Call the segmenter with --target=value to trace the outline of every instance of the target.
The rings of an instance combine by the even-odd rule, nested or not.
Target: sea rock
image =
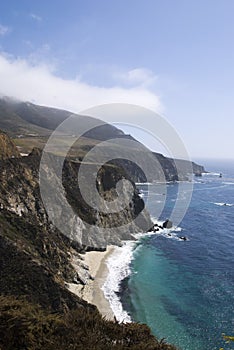
[[[172,228],[173,224],[172,221],[168,220],[166,220],[163,224],[163,228],[167,228],[168,229]]]
[[[158,232],[160,227],[158,224],[154,224],[148,231],[149,232]]]
[[[179,236],[180,239],[184,241],[187,241],[189,239],[187,237],[183,236]]]

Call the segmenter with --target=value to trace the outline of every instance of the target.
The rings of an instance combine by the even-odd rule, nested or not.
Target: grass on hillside
[[[149,328],[145,325],[141,325],[134,323],[124,325],[113,321],[107,321],[95,310],[89,310],[82,308],[70,311],[63,315],[50,313],[44,310],[40,307],[32,304],[23,298],[18,299],[13,297],[0,296],[0,349],[9,350],[24,350],[22,349],[35,350],[43,349],[50,350],[77,350],[81,349],[86,350],[102,350],[113,349],[118,350],[123,349],[146,350],[177,350],[174,346],[166,344],[164,341],[157,341],[151,333]]]

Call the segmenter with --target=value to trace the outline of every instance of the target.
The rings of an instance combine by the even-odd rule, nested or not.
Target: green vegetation
[[[73,350],[86,349],[99,350],[114,349],[118,350],[123,349],[146,350],[177,350],[174,346],[166,344],[164,341],[157,341],[150,332],[150,329],[145,325],[141,325],[133,323],[125,325],[112,321],[107,321],[95,310],[89,310],[82,308],[70,311],[62,315],[46,311],[37,305],[32,304],[23,298],[19,298],[0,296],[0,349],[9,350],[24,350],[22,349],[35,350],[44,349],[49,350],[60,349]]]

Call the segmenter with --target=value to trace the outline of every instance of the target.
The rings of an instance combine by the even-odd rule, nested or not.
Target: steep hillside
[[[57,227],[60,227],[61,217],[61,210],[63,217],[63,222],[64,226],[73,227],[72,231],[68,231],[69,238],[74,241],[81,247],[85,247],[91,249],[105,249],[107,244],[119,244],[122,239],[131,239],[131,232],[137,232],[146,230],[151,223],[149,216],[144,210],[144,202],[138,195],[136,188],[135,188],[132,200],[126,207],[124,212],[109,214],[101,214],[87,205],[80,193],[79,183],[77,187],[77,176],[79,164],[74,162],[66,161],[63,170],[63,183],[65,191],[60,187],[59,180],[54,173],[52,178],[47,168],[43,169],[41,184],[43,187],[43,181],[49,177],[50,183],[46,190],[49,194],[50,206],[52,209],[55,204],[57,209],[53,214],[54,222],[58,222]],[[1,162],[0,173],[0,200],[1,208],[22,217],[26,215],[28,220],[33,223],[45,228],[50,225],[44,205],[41,199],[38,178],[38,172],[41,154],[40,150],[35,150],[30,156],[17,159],[9,159]],[[117,182],[122,179],[129,179],[127,173],[121,168],[108,164],[101,169],[98,175],[97,184],[97,188],[101,195],[108,200],[112,200],[116,197],[115,187]],[[141,212],[138,222],[139,226],[133,225],[129,227],[130,232],[128,234],[125,229],[121,230],[121,225],[131,222]],[[99,232],[97,227],[112,227],[114,222],[116,227],[114,234],[103,234],[101,228]],[[66,201],[66,197],[74,212],[71,218],[64,208],[63,203]],[[51,164],[56,163],[58,158],[48,154],[48,160]],[[53,188],[57,188],[56,193],[52,192]],[[87,166],[89,171],[89,163]],[[80,222],[82,218],[84,222]]]
[[[131,227],[134,232],[143,230],[139,224],[151,224],[150,219],[144,209],[144,203],[135,191],[132,201],[126,209],[124,215],[99,215],[88,207],[83,202],[77,187],[77,168],[79,164],[67,161],[64,167],[63,175],[65,188],[64,194],[58,194],[54,219],[61,221],[61,210],[65,195],[74,211],[73,226],[64,212],[62,212],[62,220],[69,228],[71,234],[67,236],[60,232],[48,217],[40,195],[38,179],[38,171],[41,154],[40,150],[36,150],[27,157],[6,159],[0,161],[0,348],[6,350],[41,349],[74,349],[96,349],[175,350],[174,347],[154,338],[147,326],[133,323],[128,325],[119,324],[115,321],[108,321],[102,318],[95,306],[89,304],[69,291],[67,285],[73,283],[82,287],[92,278],[87,267],[83,261],[82,254],[85,250],[94,249],[104,250],[108,243],[120,244],[121,239],[131,239],[131,233],[117,229],[119,225],[132,219],[142,211],[142,220]],[[99,191],[102,196],[110,200],[115,197],[115,183],[121,179],[129,177],[124,170],[116,166],[106,164],[100,171],[97,182]],[[115,234],[105,235],[95,227],[112,227],[113,221],[116,226]],[[76,212],[83,218],[84,223],[82,226],[75,217]],[[58,159],[53,155],[48,155],[51,161]],[[55,175],[52,180],[57,184],[58,180]],[[76,260],[76,270],[72,263]],[[93,225],[93,229],[86,224]]]
[[[48,139],[48,137],[59,124],[72,114],[70,112],[48,107],[38,106],[31,103],[12,101],[10,98],[0,99],[0,128],[11,135],[19,149],[23,153],[30,153],[34,147],[43,149]],[[91,117],[78,115],[76,118],[77,123],[83,127],[87,126],[90,130],[81,137],[73,146],[69,154],[70,159],[77,161],[81,161],[87,153],[89,151],[100,142],[111,139],[119,139],[120,143],[125,140],[133,139],[130,135],[126,135],[119,129],[111,125],[107,124],[97,127],[95,127],[97,120]],[[174,160],[163,156],[162,154],[154,153],[156,158],[163,170],[166,181],[186,180],[191,176],[187,173],[190,171],[188,162],[183,160],[177,161],[180,166],[179,174],[175,166]],[[132,180],[136,182],[142,182],[146,181],[145,174],[134,164],[126,160],[119,160],[112,162],[125,168]],[[159,170],[157,166],[150,165],[148,161],[149,172],[148,170],[148,181],[161,181],[159,174]],[[198,175],[206,171],[203,167],[192,162],[193,173]],[[138,154],[138,159],[144,163],[146,162],[145,156],[144,152],[139,151],[141,147],[132,151]],[[71,138],[76,136],[71,133]],[[122,150],[126,151],[125,145]],[[58,151],[55,152],[59,155]]]
[[[13,102],[11,99],[5,98],[4,99],[0,99],[0,129],[7,133],[12,137],[16,137],[26,135],[28,136],[33,135],[48,136],[50,133],[50,131],[27,121],[23,119],[15,112],[14,107],[16,103],[17,102]]]
[[[14,101],[8,98],[0,98],[0,129],[1,129],[7,132],[12,136],[22,136],[28,135],[29,132],[35,136],[48,136],[54,130],[66,119],[74,113],[58,109],[36,105],[28,102],[20,102]],[[105,124],[104,126],[95,128],[84,135],[88,140],[88,138],[96,140],[105,140],[114,137],[125,136],[122,131],[111,125]],[[92,126],[92,122],[93,118],[87,116],[77,115],[77,123],[83,125]]]

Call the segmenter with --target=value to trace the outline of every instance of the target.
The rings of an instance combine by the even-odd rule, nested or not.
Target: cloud
[[[10,30],[10,28],[6,26],[4,26],[0,24],[0,36],[3,36],[7,34]]]
[[[42,17],[39,16],[33,13],[30,13],[30,17],[34,20],[38,22],[42,21]]]
[[[144,87],[148,87],[152,85],[157,79],[157,77],[151,70],[144,68],[136,68],[126,72],[116,73],[115,76],[116,79],[130,85],[139,85]]]
[[[137,84],[130,87],[114,86],[110,87],[96,86],[87,83],[78,79],[64,79],[55,74],[54,70],[50,66],[43,64],[33,64],[25,59],[17,59],[5,54],[0,54],[0,94],[16,98],[22,100],[69,110],[73,112],[79,112],[87,108],[97,105],[108,103],[128,103],[140,105],[158,112],[162,111],[162,108],[159,96],[154,93],[145,87]],[[131,76],[129,77],[137,83],[136,74],[134,80]],[[138,75],[138,81],[140,80]]]

